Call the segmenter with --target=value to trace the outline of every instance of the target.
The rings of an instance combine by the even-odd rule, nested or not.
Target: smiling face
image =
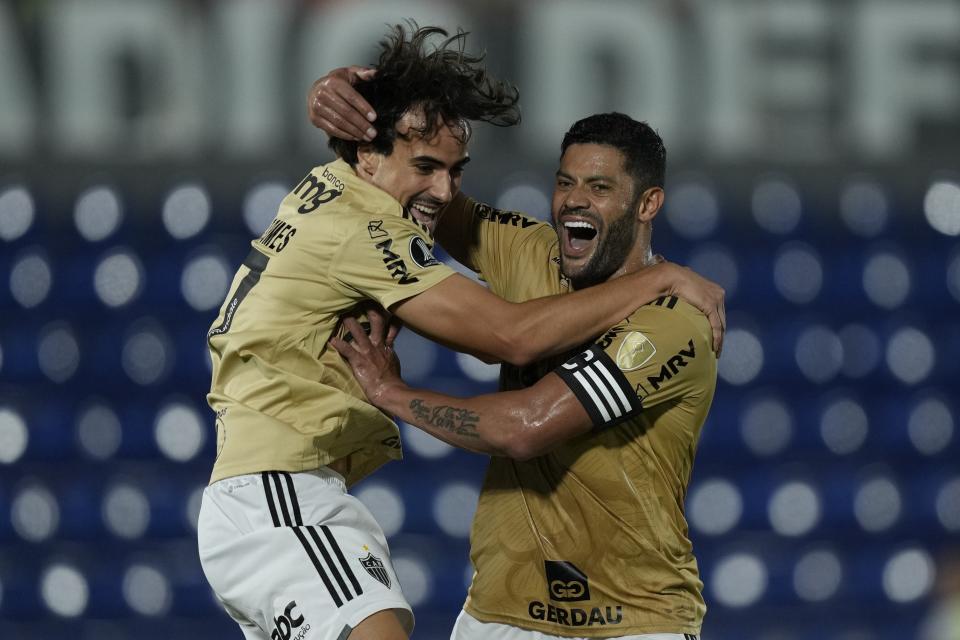
[[[422,224],[434,233],[442,209],[459,191],[464,167],[469,160],[466,141],[469,136],[468,125],[456,126],[441,124],[435,135],[427,139],[417,133],[424,127],[423,113],[412,109],[397,121],[397,135],[390,155],[378,153],[368,146],[358,149],[357,173],[364,179],[385,191],[397,200]]]
[[[553,219],[560,242],[561,267],[563,274],[571,280],[575,288],[581,288],[605,281],[625,267],[631,257],[648,251],[649,247],[638,247],[637,230],[647,192],[636,194],[634,180],[624,167],[624,155],[616,148],[606,144],[571,144],[563,154],[556,177],[552,206]]]

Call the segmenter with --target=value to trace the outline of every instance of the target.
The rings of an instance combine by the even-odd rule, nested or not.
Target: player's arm
[[[417,295],[393,305],[390,309],[407,326],[433,340],[458,351],[470,353],[488,362],[507,362],[521,367],[545,357],[568,351],[590,340],[628,316],[646,301],[652,301],[671,289],[671,280],[681,268],[670,263],[662,263],[579,291],[516,303],[507,302],[466,277],[455,274]],[[722,289],[713,285],[719,292],[719,302],[710,303],[722,314]],[[717,328],[715,344],[722,344],[722,330]]]
[[[353,337],[349,343],[337,338],[331,339],[331,343],[349,363],[372,404],[416,427],[454,446],[479,453],[509,457],[522,460],[541,455],[557,444],[592,429],[595,421],[571,389],[557,373],[550,373],[529,389],[484,395],[470,398],[459,398],[407,386],[399,376],[399,365],[392,351],[377,338],[378,331],[374,327],[369,338],[354,319],[350,318],[343,321]]]

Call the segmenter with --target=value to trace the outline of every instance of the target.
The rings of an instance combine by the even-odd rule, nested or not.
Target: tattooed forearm
[[[451,433],[472,438],[480,438],[476,428],[479,421],[479,415],[466,409],[442,405],[432,407],[428,405],[421,399],[415,399],[410,402],[409,407],[416,418],[426,424]]]

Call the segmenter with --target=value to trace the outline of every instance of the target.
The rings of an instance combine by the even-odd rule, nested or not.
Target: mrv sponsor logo
[[[296,601],[291,601],[286,606],[282,615],[274,618],[274,629],[271,634],[271,640],[303,640],[307,632],[312,628],[308,622],[304,627],[304,616],[297,611],[297,605]]]
[[[392,277],[401,285],[416,283],[420,280],[415,276],[411,276],[407,265],[400,255],[392,251],[393,239],[388,237],[388,238],[374,245],[383,255],[382,261]]]

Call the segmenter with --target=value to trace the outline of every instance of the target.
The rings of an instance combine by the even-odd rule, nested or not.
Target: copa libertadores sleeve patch
[[[556,368],[555,371],[570,388],[587,411],[596,428],[619,422],[636,414],[642,409],[642,404],[632,386],[609,355],[598,345],[594,345]]]

